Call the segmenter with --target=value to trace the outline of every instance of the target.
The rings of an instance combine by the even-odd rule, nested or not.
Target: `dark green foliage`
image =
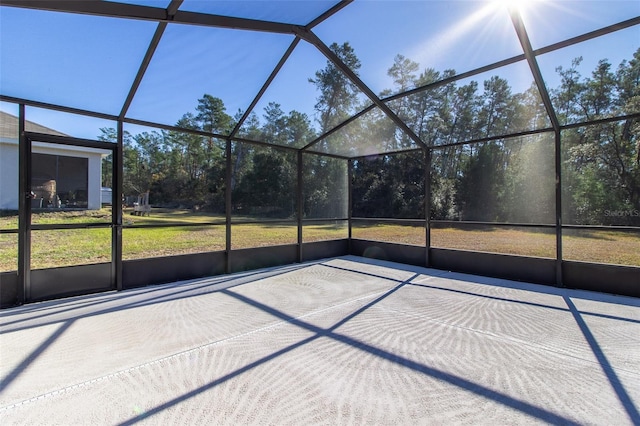
[[[252,166],[244,175],[232,193],[233,207],[233,212],[245,216],[254,216],[270,218],[290,219],[295,217],[296,197],[296,154],[289,152],[284,152],[269,148],[259,148],[253,147]]]
[[[520,223],[555,223],[555,140],[553,132],[510,138],[500,136],[551,126],[535,83],[522,93],[514,93],[506,80],[494,75],[481,82],[464,80],[388,101],[388,105],[432,149],[430,170],[425,170],[425,150],[376,155],[354,160],[352,215],[358,217],[425,218],[425,171],[431,176],[431,219],[438,219]],[[174,131],[154,131],[124,136],[124,194],[135,195],[149,190],[152,205],[195,209],[221,213],[225,212],[226,144],[231,143],[231,185],[233,214],[293,220],[297,213],[297,157],[296,152]],[[570,128],[561,134],[564,224],[620,225],[640,226],[640,118]],[[640,49],[631,60],[622,62],[615,71],[607,60],[600,61],[589,77],[580,76],[581,57],[574,60],[568,69],[558,68],[560,87],[550,89],[553,104],[561,124],[586,122],[609,117],[619,117],[640,113]],[[347,216],[347,161],[308,153],[303,154],[303,214],[305,218],[343,218]],[[313,150],[358,153],[361,149],[396,151],[416,148],[412,141],[377,108],[313,146]],[[318,136],[308,116],[297,111],[284,112],[279,103],[271,102],[260,115],[252,112],[236,135],[241,138],[270,143],[276,146],[302,148]],[[335,127],[361,108],[358,88],[330,61],[308,81],[319,90],[315,105],[318,130],[321,134]],[[221,99],[205,93],[192,113],[186,112],[176,127],[210,132],[224,137],[230,134],[243,114],[228,115]],[[381,93],[382,98],[456,75],[454,70],[419,69],[418,64],[398,54],[388,72],[395,87]],[[356,73],[361,65],[350,44],[334,44],[330,48]],[[106,158],[103,167],[102,185],[109,186],[112,178],[111,159]],[[115,129],[104,129],[100,139],[115,142]],[[469,144],[464,142],[495,137],[500,139]]]
[[[424,183],[424,154],[420,151],[401,154],[374,156],[354,162],[353,180],[353,217],[403,218],[412,219],[419,218],[424,218],[424,196],[425,192]]]

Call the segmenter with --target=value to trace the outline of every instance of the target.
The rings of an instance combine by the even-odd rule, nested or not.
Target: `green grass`
[[[139,217],[125,213],[123,235],[123,260],[225,250],[225,225],[201,225],[205,223],[224,221],[224,216],[183,211],[154,210],[151,216]],[[555,233],[551,230],[540,231],[522,228],[486,228],[480,229],[442,228],[431,230],[431,246],[435,247],[541,257],[555,258]],[[111,228],[32,231],[32,269],[107,262],[111,259]],[[616,231],[568,230],[563,237],[563,251],[565,259],[605,263],[640,266],[640,234]],[[287,244],[295,244],[297,240],[297,225],[293,223],[265,223],[261,224],[232,224],[232,249],[237,249]],[[424,246],[426,237],[423,227],[384,224],[355,225],[352,231],[354,238]],[[105,209],[98,211],[53,212],[33,214],[33,222],[38,224],[87,223],[109,223],[111,211]],[[321,222],[303,225],[303,242],[348,238],[348,233],[345,222]],[[1,234],[0,239],[0,271],[17,270],[17,234]],[[0,217],[0,229],[17,229],[16,215]],[[202,224],[198,226],[127,228],[128,225],[164,224]]]
[[[556,238],[554,230],[540,230],[525,228],[486,227],[481,229],[464,229],[451,227],[431,229],[431,247],[539,257],[556,258]],[[618,231],[586,230],[565,230],[563,237],[563,259],[600,263],[640,266],[640,233]],[[354,227],[351,231],[354,238],[423,246],[426,240],[424,229],[420,227],[384,224]]]

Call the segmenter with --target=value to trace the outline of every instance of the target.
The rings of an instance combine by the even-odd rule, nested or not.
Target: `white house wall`
[[[18,178],[19,174],[18,149],[17,144],[7,144],[0,140],[0,209],[5,210],[18,210]]]
[[[36,142],[32,142],[32,152],[35,153],[84,158],[88,158],[88,209],[101,209],[101,193],[102,157],[108,155],[111,151],[98,149]],[[0,209],[18,210],[18,145],[16,141],[0,141]]]

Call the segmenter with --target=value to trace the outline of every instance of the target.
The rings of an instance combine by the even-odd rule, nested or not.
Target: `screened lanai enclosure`
[[[0,294],[2,307],[73,295],[130,288],[348,255],[564,287],[640,296],[640,3],[633,1],[224,1],[166,0],[92,1],[2,0],[0,7],[0,107],[2,115],[0,146]]]

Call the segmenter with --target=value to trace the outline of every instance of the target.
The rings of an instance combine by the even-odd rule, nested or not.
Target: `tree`
[[[226,113],[226,108],[222,99],[212,96],[208,94],[204,94],[202,98],[198,99],[198,104],[196,108],[197,112],[195,118],[201,125],[201,129],[207,132],[219,134],[228,134],[233,128],[233,118]]]
[[[563,162],[564,219],[566,223],[617,225],[640,224],[640,219],[628,212],[640,211],[640,142],[638,137],[640,126],[636,117],[622,121],[589,125],[563,131],[562,138]],[[640,111],[638,96],[640,89],[640,71],[638,66],[639,48],[630,62],[623,61],[614,75],[607,60],[600,60],[590,77],[582,79],[576,70],[567,71],[557,68],[562,77],[562,85],[553,92],[554,101],[563,106],[566,121],[575,122],[585,121],[610,116],[618,116]],[[571,63],[575,66],[581,62],[579,57]],[[623,212],[623,214],[606,214],[611,212]]]
[[[359,91],[356,85],[341,71],[331,61],[327,61],[326,67],[320,70],[315,73],[315,79],[310,77],[309,82],[315,85],[320,93],[315,104],[315,109],[319,115],[318,122],[320,126],[320,132],[324,133],[349,117],[357,103],[357,98]],[[341,45],[335,43],[331,44],[330,48],[340,59],[344,64],[357,74],[361,64],[354,50],[347,41]]]
[[[246,215],[287,219],[294,217],[296,210],[296,168],[295,155],[270,148],[259,148],[253,156],[251,166],[236,187],[232,195],[236,210]]]

